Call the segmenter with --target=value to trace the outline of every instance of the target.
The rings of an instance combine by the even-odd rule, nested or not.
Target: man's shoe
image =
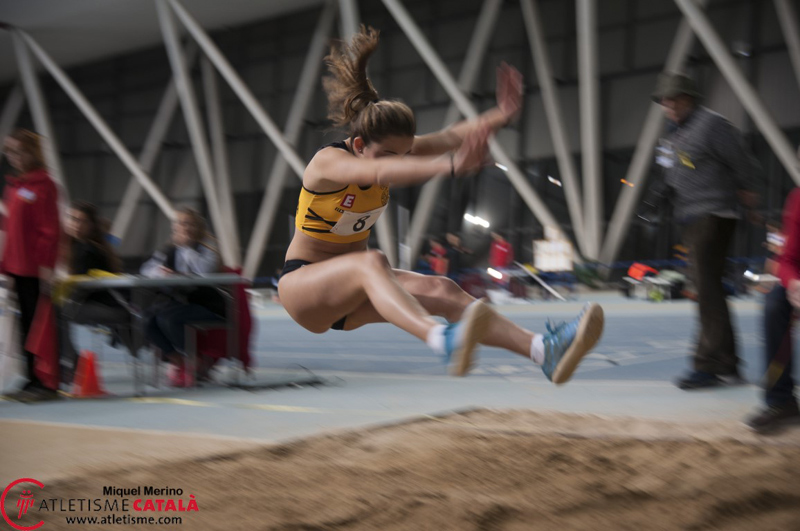
[[[548,334],[543,338],[545,355],[542,369],[546,377],[556,384],[566,383],[571,377],[580,362],[596,344],[602,335],[604,327],[604,313],[601,306],[595,303],[591,303],[586,305],[582,312],[573,320],[567,323],[562,323],[555,327],[547,323]]]
[[[692,371],[686,376],[676,380],[675,384],[679,389],[686,390],[694,390],[718,387],[723,385],[723,381],[716,374],[700,371]]]
[[[682,390],[697,390],[717,387],[746,385],[747,383],[737,372],[730,374],[717,374],[701,371],[692,371],[687,375],[675,381],[675,385]]]
[[[748,384],[747,380],[742,377],[738,371],[731,374],[718,374],[717,376],[720,380],[722,385],[727,386],[740,386]]]
[[[448,324],[445,330],[445,360],[449,367],[449,373],[454,376],[466,376],[473,364],[473,353],[477,345],[483,338],[487,331],[492,310],[480,300],[476,300],[465,309],[460,320],[455,323]]]
[[[757,433],[769,433],[787,425],[796,423],[800,423],[800,410],[796,401],[791,402],[780,406],[769,406],[745,420],[745,424]]]

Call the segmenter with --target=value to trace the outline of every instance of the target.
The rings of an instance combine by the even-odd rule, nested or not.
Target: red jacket
[[[499,269],[509,268],[514,258],[513,248],[509,242],[505,241],[504,242],[492,241],[490,248],[489,263],[492,268]]]
[[[52,269],[55,265],[59,249],[60,227],[58,205],[58,189],[45,170],[40,168],[31,171],[18,177],[8,177],[4,192],[4,201],[7,213],[2,222],[2,228],[6,232],[0,270],[5,273],[28,277],[39,277],[39,269],[43,267]]]
[[[800,279],[800,188],[795,188],[790,194],[785,203],[783,214],[783,232],[785,236],[785,243],[779,259],[778,274],[784,287],[788,288],[791,280]]]

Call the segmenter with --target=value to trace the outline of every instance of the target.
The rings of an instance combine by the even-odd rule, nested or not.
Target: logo
[[[7,486],[0,497],[0,511],[6,522],[14,528],[21,531],[32,531],[42,526],[45,521],[41,521],[33,526],[22,526],[14,523],[10,517],[6,514],[5,503],[6,498],[12,488],[21,483],[30,483],[37,486],[41,489],[45,488],[43,483],[31,478],[22,478],[16,480]],[[26,490],[24,488],[16,505],[19,509],[17,517],[17,520],[21,519],[34,504],[34,494],[32,490]]]
[[[342,201],[339,205],[345,208],[351,208],[353,207],[356,196],[353,194],[346,194]]]

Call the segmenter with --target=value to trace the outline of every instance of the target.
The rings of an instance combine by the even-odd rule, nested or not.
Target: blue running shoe
[[[453,376],[466,376],[473,364],[473,355],[475,348],[485,335],[488,329],[489,321],[492,311],[482,300],[476,300],[467,306],[458,322],[447,325],[444,333],[445,337],[445,361],[449,366],[448,371]]]
[[[556,384],[563,384],[570,379],[581,360],[595,346],[602,335],[604,324],[604,314],[601,306],[595,303],[591,303],[586,305],[582,312],[574,320],[560,324],[554,327],[548,322],[547,326],[548,332],[544,338],[544,345],[545,355],[542,369],[547,378]]]

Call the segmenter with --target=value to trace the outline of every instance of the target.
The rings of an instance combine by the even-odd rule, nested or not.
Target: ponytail
[[[374,141],[379,141],[388,136],[413,136],[416,132],[416,125],[413,113],[407,105],[399,101],[380,100],[378,93],[369,79],[366,71],[368,61],[377,48],[379,40],[379,32],[373,28],[362,25],[359,33],[354,36],[350,42],[338,41],[332,46],[330,54],[324,59],[331,75],[323,78],[323,85],[328,98],[328,117],[336,127],[349,127],[351,137],[361,136],[366,144]]]

